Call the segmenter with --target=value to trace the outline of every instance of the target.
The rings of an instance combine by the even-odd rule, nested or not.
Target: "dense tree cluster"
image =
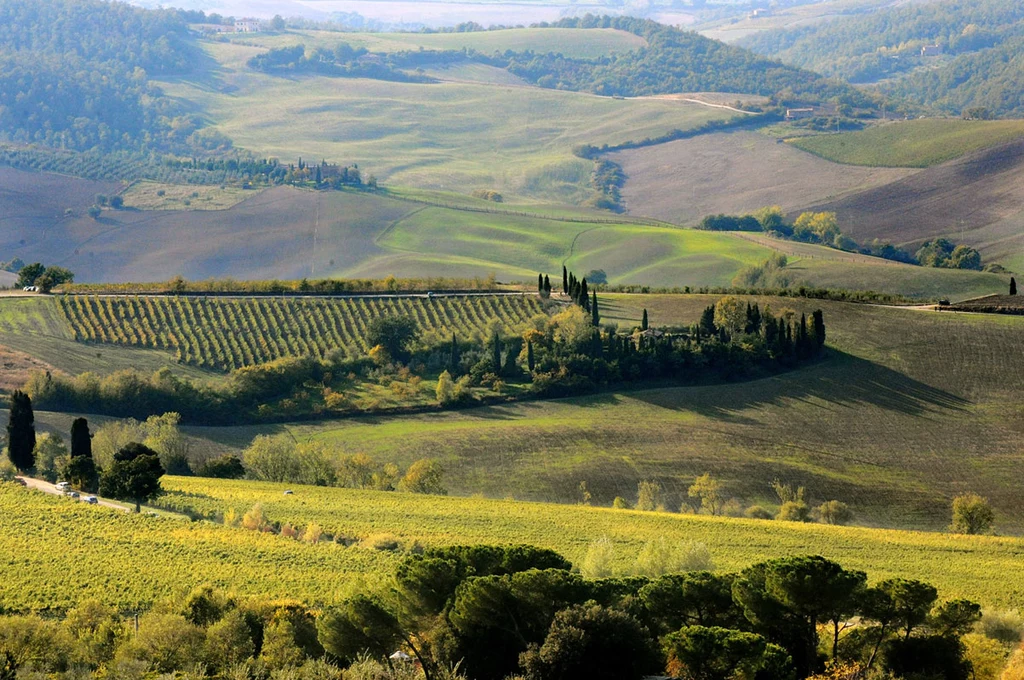
[[[758,52],[822,73],[858,83],[886,81],[879,86],[884,91],[920,105],[931,106],[955,115],[969,108],[983,107],[1003,116],[1019,116],[1024,109],[1020,94],[1024,89],[1024,79],[1016,59],[1024,42],[1024,6],[999,0],[980,0],[968,3],[951,0],[937,2],[903,4],[830,22],[790,29],[760,32],[740,43]],[[941,53],[939,57],[921,55],[924,46],[936,46]]]
[[[370,53],[364,48],[355,48],[340,42],[333,51],[320,47],[307,51],[304,45],[276,48],[252,57],[247,63],[250,68],[269,73],[309,73],[337,77],[368,78],[379,80],[403,82],[436,82],[431,78],[398,70],[408,66],[408,60],[386,54]]]
[[[733,216],[723,214],[706,216],[695,226],[699,229],[717,231],[763,231],[775,237],[822,245],[845,251],[858,253],[906,263],[936,267],[978,270],[982,268],[981,257],[977,250],[968,246],[955,244],[945,239],[937,239],[926,243],[913,255],[890,243],[874,239],[870,244],[859,244],[840,230],[836,212],[803,212],[792,222],[787,221],[781,208],[776,205],[760,209],[753,214]],[[737,278],[739,285],[783,285],[745,269]]]
[[[38,143],[62,149],[186,149],[196,144],[202,123],[149,82],[149,75],[174,75],[189,72],[198,57],[198,50],[188,33],[187,26],[175,12],[145,10],[123,3],[103,2],[99,0],[52,0],[45,2],[13,0],[0,6],[0,133],[11,141]]]
[[[850,86],[834,81],[829,81],[816,74],[760,57],[750,52],[686,31],[647,20],[627,17],[587,17],[561,20],[551,26],[567,28],[611,28],[626,31],[645,38],[646,47],[626,53],[611,54],[594,60],[568,58],[559,54],[505,53],[509,71],[539,86],[617,96],[637,96],[675,92],[713,91],[754,93],[774,97],[781,103],[837,98],[851,105],[862,105],[868,100]]]
[[[404,657],[416,663],[425,680],[496,680],[516,676],[531,680],[631,680],[662,673],[689,680],[726,680],[730,678],[801,679],[843,663],[853,678],[875,673],[888,677],[966,680],[973,675],[963,638],[981,618],[980,606],[965,600],[940,601],[935,587],[920,581],[892,577],[869,586],[867,575],[819,556],[790,556],[761,562],[734,574],[694,571],[651,577],[585,579],[559,554],[535,547],[510,545],[433,547],[400,560],[387,588],[364,589],[337,604],[313,611],[298,604],[238,598],[204,585],[143,615],[128,635],[129,621],[99,603],[82,603],[61,621],[28,616],[0,618],[0,642],[12,667],[58,674],[77,664],[84,672],[141,667],[168,674],[201,665],[211,677],[342,678],[362,679],[412,677],[394,666]]]

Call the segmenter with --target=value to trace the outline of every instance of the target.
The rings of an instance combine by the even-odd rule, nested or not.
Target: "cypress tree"
[[[91,435],[89,431],[88,423],[85,418],[78,418],[73,421],[71,428],[71,447],[70,454],[71,458],[82,457],[92,458]]]
[[[563,294],[568,296],[569,290],[568,275],[566,266],[563,264]]]
[[[586,278],[584,277],[581,283],[579,297],[579,303],[585,310],[589,311],[590,307],[590,297]]]
[[[645,331],[648,330],[648,313],[646,309],[643,309],[641,324],[641,329]]]
[[[455,333],[453,331],[452,336],[448,371],[453,376],[457,375],[460,362],[460,353],[458,344]]]
[[[535,365],[534,352],[533,348],[532,341],[527,341],[527,365],[530,372],[533,372]]]
[[[1014,297],[1017,293],[1017,287],[1016,282],[1014,277],[1011,277],[1010,282],[1009,294]]]
[[[814,311],[812,315],[811,332],[813,341],[816,349],[820,351],[824,347],[826,339],[826,332],[821,309]]]
[[[592,323],[595,327],[599,326],[600,320],[596,290],[592,295],[591,307]]]
[[[497,332],[495,332],[492,339],[492,363],[495,375],[501,375],[502,371],[501,356],[501,341]]]
[[[11,402],[9,422],[7,426],[8,454],[11,463],[20,471],[24,473],[32,469],[35,463],[34,450],[36,442],[36,435],[34,425],[34,416],[30,398],[24,392],[17,390],[11,395]]]
[[[544,292],[544,288],[543,275],[539,273],[538,274],[538,293],[542,293]]]
[[[543,288],[546,297],[549,297],[551,292],[551,286],[550,281],[548,275],[544,275]]]

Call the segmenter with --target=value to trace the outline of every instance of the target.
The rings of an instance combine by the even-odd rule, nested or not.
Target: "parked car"
[[[55,484],[55,488],[60,491],[66,491],[70,489],[70,483],[61,481]]]
[[[291,490],[285,490],[283,493],[283,495],[293,495],[293,491]]]
[[[73,499],[77,499],[80,497],[80,493],[70,490],[66,491],[65,490],[65,495],[69,498]]]
[[[98,500],[96,496],[88,495],[90,496],[87,496],[82,499],[85,503],[92,504],[98,504]]]

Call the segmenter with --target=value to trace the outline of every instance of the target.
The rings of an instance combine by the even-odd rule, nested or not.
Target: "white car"
[[[80,495],[79,493],[71,490],[68,490],[63,493],[69,498],[73,499],[77,499],[81,496]]]
[[[82,499],[85,503],[92,504],[98,504],[98,500],[96,496],[88,495],[90,496],[87,496]]]
[[[70,489],[70,484],[67,482],[59,482],[55,484],[55,488],[59,491],[66,491]]]

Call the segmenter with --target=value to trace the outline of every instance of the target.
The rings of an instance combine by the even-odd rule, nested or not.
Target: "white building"
[[[259,20],[255,19],[240,19],[235,21],[235,33],[250,33],[259,32],[261,28]]]

